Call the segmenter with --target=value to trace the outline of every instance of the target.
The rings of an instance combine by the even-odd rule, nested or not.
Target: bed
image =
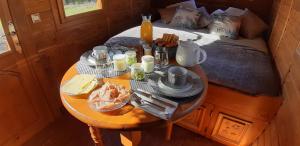
[[[163,33],[172,33],[178,35],[181,41],[191,39],[207,52],[208,58],[204,63],[200,65],[205,71],[208,77],[210,83],[229,88],[251,95],[258,95],[277,96],[280,91],[280,81],[276,69],[273,64],[271,55],[269,54],[267,46],[263,38],[247,39],[241,37],[237,40],[233,40],[225,37],[220,37],[216,35],[209,34],[207,29],[203,29],[195,30],[173,27],[163,23],[160,20],[153,23],[153,37],[154,39],[162,37]],[[138,26],[129,29],[109,39],[105,44],[106,46],[123,45],[133,46],[139,44],[140,31],[140,27]]]

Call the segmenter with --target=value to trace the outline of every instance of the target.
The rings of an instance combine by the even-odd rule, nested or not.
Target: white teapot
[[[197,64],[200,64],[207,60],[207,55],[205,51],[202,49],[195,43],[191,40],[187,40],[189,41],[180,41],[179,44],[176,55],[176,60],[179,65],[186,67],[191,67]]]

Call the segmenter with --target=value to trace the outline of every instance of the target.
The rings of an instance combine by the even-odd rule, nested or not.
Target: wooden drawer
[[[213,131],[212,136],[211,134],[212,139],[216,140],[222,143],[230,145],[239,145],[243,138],[247,133],[251,125],[251,123],[246,121],[235,118],[221,113],[218,116],[218,118]]]
[[[205,129],[203,128],[204,126],[204,118],[207,112],[207,109],[203,107],[200,107],[200,108],[196,110],[191,113],[177,124],[183,127],[193,131],[194,132],[201,134],[201,132]]]

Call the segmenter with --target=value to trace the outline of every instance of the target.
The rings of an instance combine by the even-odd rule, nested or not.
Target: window
[[[0,54],[1,54],[10,50],[8,42],[6,37],[5,32],[3,28],[3,26],[1,20],[0,21]]]
[[[75,15],[80,14],[97,10],[102,9],[102,5],[101,0],[60,0],[63,1],[63,6],[65,17],[67,17]]]

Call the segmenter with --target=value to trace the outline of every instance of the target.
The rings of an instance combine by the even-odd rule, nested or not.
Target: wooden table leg
[[[138,146],[139,142],[140,144],[141,138],[141,131],[124,131],[126,132],[121,132],[120,135],[121,142],[123,145],[124,146]]]
[[[91,137],[95,144],[95,146],[104,146],[102,139],[102,136],[99,129],[95,127],[89,125],[89,129],[91,136]]]
[[[173,127],[173,123],[171,122],[167,122],[166,129],[166,139],[167,141],[171,140],[172,133]]]

